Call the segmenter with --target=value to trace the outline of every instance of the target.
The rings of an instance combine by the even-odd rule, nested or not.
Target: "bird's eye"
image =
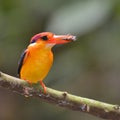
[[[48,37],[47,36],[43,36],[42,38],[41,36],[42,40],[47,41],[48,39]]]

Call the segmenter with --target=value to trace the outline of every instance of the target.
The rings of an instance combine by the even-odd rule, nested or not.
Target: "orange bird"
[[[31,38],[30,43],[26,50],[25,50],[21,56],[21,58],[19,62],[18,73],[20,78],[29,82],[30,83],[37,83],[39,81],[44,90],[44,93],[46,93],[46,87],[44,83],[43,84],[43,79],[45,78],[49,71],[52,65],[53,61],[53,54],[51,50],[51,48],[57,44],[62,44],[67,43],[73,41],[75,41],[75,36],[69,35],[56,35],[50,32],[44,32],[37,34]]]

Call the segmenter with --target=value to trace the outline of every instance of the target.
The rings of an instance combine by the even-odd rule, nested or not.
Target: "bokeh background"
[[[13,76],[17,76],[17,71],[18,61],[21,53],[26,47],[29,43],[30,38],[35,34],[45,31],[49,31],[53,32],[57,34],[67,34],[69,33],[77,36],[77,41],[65,45],[61,45],[54,47],[53,51],[54,51],[55,58],[53,66],[49,74],[44,81],[47,86],[59,90],[66,91],[73,94],[114,104],[120,104],[120,0],[0,0],[0,70]],[[52,119],[63,120],[74,120],[72,119],[81,120],[102,120],[102,119],[86,114],[61,108],[56,105],[51,105],[49,104],[34,98],[25,98],[12,92],[2,88],[0,88],[0,120],[48,120]]]

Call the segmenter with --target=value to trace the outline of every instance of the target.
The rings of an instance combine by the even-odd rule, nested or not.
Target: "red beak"
[[[76,36],[74,36],[69,34],[67,35],[53,35],[53,37],[51,41],[49,42],[51,43],[60,44],[64,44],[69,42],[74,41],[76,40]]]

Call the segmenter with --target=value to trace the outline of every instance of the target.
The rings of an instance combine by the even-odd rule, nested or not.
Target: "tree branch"
[[[120,106],[118,105],[114,105],[98,101],[86,98],[80,97],[73,95],[66,93],[68,92],[63,92],[51,89],[52,88],[47,88],[47,92],[45,95],[42,91],[42,89],[40,85],[33,85],[33,87],[30,87],[28,83],[25,81],[18,78],[13,77],[4,73],[0,72],[0,86],[6,88],[10,89],[10,90],[18,93],[25,96],[26,97],[36,97],[40,99],[49,103],[52,103],[62,107],[69,108],[69,109],[84,112],[101,118],[113,120],[120,120]]]

